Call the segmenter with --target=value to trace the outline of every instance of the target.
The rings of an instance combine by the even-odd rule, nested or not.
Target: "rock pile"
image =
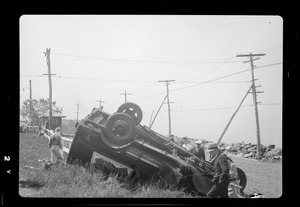
[[[251,158],[256,159],[257,149],[257,144],[250,144],[252,143],[247,144],[243,142],[237,143],[226,144],[221,142],[219,145],[219,148],[227,153],[233,154],[239,156],[247,158]],[[268,161],[268,160],[272,161],[281,160],[282,158],[282,149],[280,148],[276,148],[275,145],[271,144],[272,145],[265,146],[261,144],[260,148],[261,152],[261,157],[260,155],[262,161]],[[196,141],[200,141],[202,146],[205,147],[205,146],[212,141],[210,141],[203,139],[198,140],[198,139],[187,138],[188,142],[194,145]],[[173,139],[174,142],[182,146],[183,146],[183,142],[181,137],[178,137],[174,136]]]
[[[219,148],[223,151],[240,156],[247,158],[256,158],[257,148],[257,144],[253,144],[249,143],[250,144],[246,144],[243,142],[241,143],[234,143],[230,144],[220,143]],[[282,157],[282,149],[280,148],[275,148],[275,145],[271,145],[267,146],[267,147],[261,144],[260,148],[261,152],[261,156],[262,160],[280,160]]]

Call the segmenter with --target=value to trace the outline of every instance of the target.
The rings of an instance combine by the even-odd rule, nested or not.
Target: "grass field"
[[[267,198],[277,198],[281,197],[282,193],[282,161],[273,163],[269,162],[263,162],[251,159],[236,157],[238,156],[230,156],[237,166],[243,170],[247,176],[247,185],[245,189],[245,193],[252,195],[254,192],[263,194]]]
[[[182,191],[177,191],[169,189],[160,189],[157,185],[147,186],[138,186],[134,191],[127,188],[115,178],[111,177],[109,179],[105,180],[101,173],[94,173],[82,167],[73,165],[61,165],[50,170],[44,170],[38,160],[41,159],[50,159],[50,152],[48,146],[48,141],[45,137],[40,137],[36,134],[30,133],[21,133],[20,138],[19,176],[19,194],[23,197],[108,197],[137,198],[189,198],[193,196],[187,195]],[[65,154],[65,159],[67,158],[67,154]]]
[[[49,170],[42,169],[42,165],[38,160],[43,158],[50,159],[50,152],[48,146],[48,140],[44,137],[39,137],[37,134],[30,133],[20,133],[20,146],[19,169],[19,182],[20,180],[19,194],[24,197],[97,197],[154,198],[189,198],[193,196],[187,195],[181,191],[169,189],[160,189],[157,185],[147,186],[139,186],[133,191],[126,188],[126,185],[119,183],[117,179],[111,178],[104,180],[103,176],[99,173],[94,173],[80,166],[68,165],[62,165],[56,168]],[[281,196],[282,192],[282,163],[269,163],[240,158],[232,155],[231,157],[237,166],[244,170],[247,176],[248,182],[245,191],[246,194],[252,194],[255,192],[263,194],[267,198],[277,198]],[[68,156],[65,153],[65,158]]]

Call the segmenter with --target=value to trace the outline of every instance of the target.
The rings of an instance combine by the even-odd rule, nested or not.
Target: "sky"
[[[105,111],[112,114],[125,102],[125,90],[128,94],[127,101],[136,103],[143,111],[142,125],[149,126],[157,112],[167,92],[166,84],[160,80],[175,80],[169,83],[169,92],[171,124],[171,133],[179,137],[185,136],[195,139],[204,139],[216,142],[251,85],[251,67],[248,57],[235,57],[240,54],[266,54],[254,62],[254,74],[257,90],[262,92],[257,95],[261,145],[274,144],[280,148],[282,144],[282,115],[283,19],[279,16],[230,16],[174,15],[22,15],[19,20],[20,34],[20,106],[30,96],[29,81],[32,85],[32,99],[49,98],[49,84],[47,75],[48,71],[45,54],[46,48],[51,48],[50,59],[52,78],[52,98],[56,105],[63,108],[63,114],[68,119],[77,119],[82,119],[101,103]],[[230,143],[243,142],[257,144],[255,113],[253,103],[253,96],[250,92],[232,121],[221,142]],[[168,108],[164,103],[153,124],[152,129],[163,135],[169,135]]]

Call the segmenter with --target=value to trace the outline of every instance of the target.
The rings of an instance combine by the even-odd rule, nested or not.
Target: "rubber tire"
[[[108,146],[112,148],[117,149],[123,148],[127,146],[131,143],[132,143],[134,139],[136,134],[135,123],[131,116],[127,114],[123,113],[115,113],[108,118],[106,123],[105,125],[105,129],[106,135],[102,137],[103,142]],[[127,126],[128,130],[124,136],[117,135],[113,130],[114,127],[114,123],[118,121],[124,121],[128,127]]]
[[[117,111],[119,113],[125,113],[131,116],[137,125],[141,123],[143,117],[143,113],[141,109],[137,104],[130,102],[126,102],[119,107]]]
[[[238,178],[240,181],[239,185],[242,186],[241,191],[240,189],[241,193],[243,193],[243,191],[245,188],[247,184],[247,179],[246,175],[243,170],[242,170],[239,168],[237,168],[238,176]]]

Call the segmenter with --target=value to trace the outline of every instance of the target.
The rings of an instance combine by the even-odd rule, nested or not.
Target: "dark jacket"
[[[49,147],[50,149],[52,145],[57,145],[61,147],[59,148],[63,148],[62,142],[62,138],[60,134],[58,133],[53,134],[50,138],[49,143]]]
[[[217,157],[213,162],[212,164],[214,165],[214,173],[215,173],[214,177],[212,181],[213,183],[218,182],[216,183],[230,182],[229,179],[229,169],[230,171],[227,160],[228,159],[227,155],[224,154],[220,152],[217,156]]]
[[[198,149],[197,154],[196,152],[196,156],[200,159],[203,158],[201,159],[205,160],[205,153],[203,147],[200,146]]]

